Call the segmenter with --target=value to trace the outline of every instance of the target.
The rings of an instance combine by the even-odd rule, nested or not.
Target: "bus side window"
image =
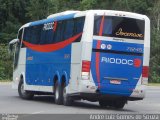
[[[109,36],[109,38],[112,34],[112,18],[109,16],[105,16],[103,24],[103,31],[102,36]],[[94,35],[99,35],[101,20],[102,22],[102,16],[95,16],[94,25]]]
[[[30,32],[28,27],[26,28],[24,28],[24,32],[23,39],[24,41],[29,42],[30,37],[29,32]],[[21,48],[24,48],[25,46],[23,43],[22,44]]]
[[[100,20],[103,18],[99,16],[95,16],[94,21],[94,35],[98,35],[99,33],[100,24]]]
[[[45,37],[46,35],[45,39],[42,40],[45,41],[45,44],[52,44],[53,42],[53,38],[54,34],[53,29],[49,29],[51,30],[47,30],[45,33]]]
[[[41,29],[39,30],[41,30],[40,35],[40,43],[38,44],[45,44],[46,34],[46,29],[45,31],[41,25]]]
[[[54,34],[53,37],[53,42],[51,43],[57,43],[63,41],[63,37],[64,33],[63,35],[64,28],[63,21],[58,21],[57,23],[57,27],[55,32],[52,34]]]
[[[18,38],[20,42],[22,39],[22,33],[23,29],[21,29],[18,34]]]
[[[65,40],[73,36],[74,25],[74,21],[71,19],[72,20],[67,20],[65,24],[64,35],[64,40]]]
[[[19,41],[15,44],[15,48],[14,59],[14,69],[16,69],[18,64],[19,55],[21,42],[23,29],[21,29],[18,34],[18,37]]]
[[[39,25],[31,27],[32,31],[31,40],[32,42],[30,43],[35,44],[39,44],[40,42],[40,26]]]
[[[78,34],[82,32],[83,32],[84,24],[85,17],[81,17],[74,19],[74,35]],[[80,42],[81,38],[80,36],[76,41],[73,42]]]

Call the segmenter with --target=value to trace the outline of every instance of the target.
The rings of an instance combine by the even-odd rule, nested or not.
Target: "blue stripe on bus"
[[[69,15],[55,17],[46,19],[33,22],[30,23],[30,26],[35,26],[36,25],[43,24],[55,21],[63,20],[67,19],[74,18],[75,13],[71,13],[73,14],[67,14]]]
[[[26,83],[29,85],[37,85],[48,86],[52,86],[54,85],[53,80],[53,78],[58,72],[60,76],[64,75],[64,73],[66,73],[68,78],[66,78],[66,83],[67,85],[70,76],[71,62],[71,44],[64,48],[53,52],[46,52],[46,53],[34,51],[28,48],[27,47],[26,56]]]
[[[119,51],[128,52],[143,53],[144,51],[144,44],[131,43],[121,42],[106,41],[102,40],[101,43],[102,44],[100,45],[104,44],[105,46],[103,49],[104,50],[112,50]],[[96,48],[96,42],[97,44],[96,40],[93,40],[93,49]],[[107,48],[108,44],[111,48],[109,49]],[[101,48],[102,50],[102,46],[103,47],[102,45]]]

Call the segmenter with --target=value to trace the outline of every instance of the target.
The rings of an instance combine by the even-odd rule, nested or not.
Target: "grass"
[[[11,80],[0,80],[0,82],[11,82]]]
[[[148,83],[148,86],[160,86],[160,83]]]

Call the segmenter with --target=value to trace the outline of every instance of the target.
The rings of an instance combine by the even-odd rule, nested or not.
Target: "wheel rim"
[[[57,101],[58,97],[59,99],[58,87],[56,87],[55,96]]]
[[[67,97],[66,91],[66,87],[64,87],[63,90],[63,100],[66,101],[66,95]]]
[[[24,89],[24,84],[22,82],[21,88],[21,92],[24,96],[26,93],[26,91]]]

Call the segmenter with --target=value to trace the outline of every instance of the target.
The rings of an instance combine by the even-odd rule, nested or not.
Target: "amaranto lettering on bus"
[[[116,35],[119,36],[129,36],[127,37],[131,36],[132,37],[143,38],[143,34],[134,33],[124,32],[123,32],[122,28],[119,28],[118,32],[116,32]]]
[[[113,58],[105,57],[102,57],[101,62],[113,64],[117,64],[128,65],[133,66],[134,64],[134,67],[140,67],[142,62],[141,61],[141,60],[137,58],[133,60],[129,59]]]

